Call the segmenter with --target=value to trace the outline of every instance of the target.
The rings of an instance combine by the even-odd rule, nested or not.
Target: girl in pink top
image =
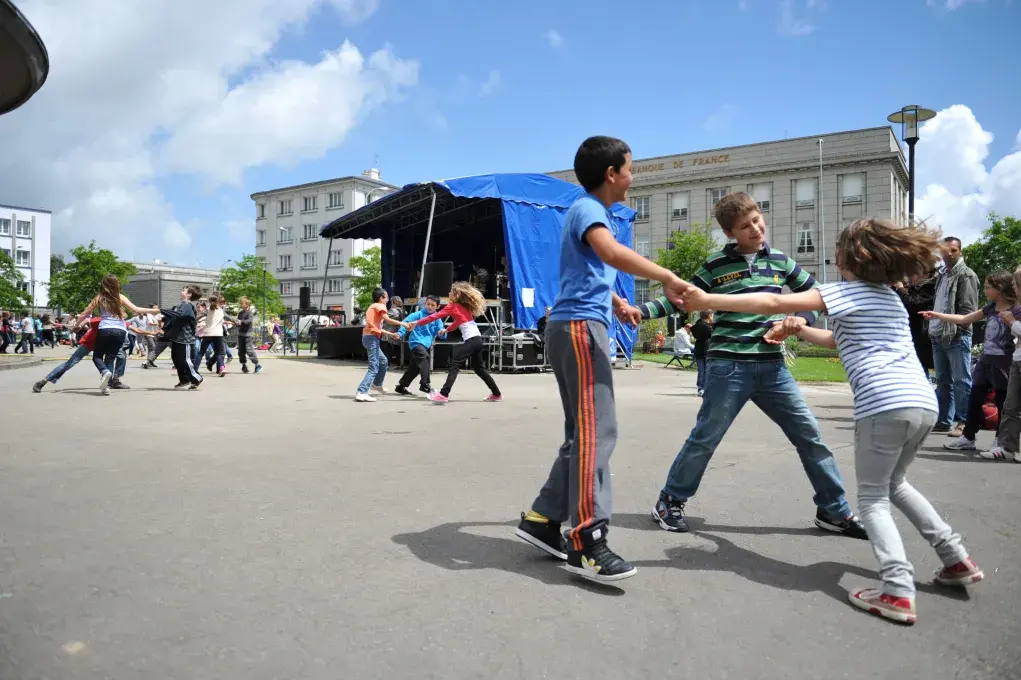
[[[482,315],[485,309],[485,300],[479,291],[466,282],[455,282],[452,287],[448,296],[449,302],[444,308],[433,314],[420,319],[415,323],[407,323],[401,324],[408,330],[417,326],[425,325],[443,317],[452,317],[452,322],[438,337],[451,333],[454,329],[460,328],[463,342],[451,355],[448,364],[448,373],[447,378],[439,393],[431,392],[428,399],[438,403],[446,403],[453,385],[463,364],[471,359],[473,370],[483,381],[492,392],[484,401],[497,402],[502,400],[502,395],[492,376],[486,370],[481,355],[484,343],[474,318]]]

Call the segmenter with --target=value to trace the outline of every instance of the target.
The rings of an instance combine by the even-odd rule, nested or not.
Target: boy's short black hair
[[[599,188],[604,182],[607,168],[612,166],[615,171],[619,171],[626,161],[626,155],[631,153],[629,146],[622,140],[606,136],[593,136],[583,142],[576,153],[574,161],[574,171],[579,182],[586,191],[592,191]]]
[[[385,289],[381,287],[375,287],[372,292],[372,297],[373,303],[379,302],[386,293]]]
[[[709,318],[713,314],[712,310],[702,310],[699,314],[701,320],[705,320]]]
[[[441,303],[440,299],[437,295],[431,294],[426,296],[426,300],[435,302],[438,306]]]

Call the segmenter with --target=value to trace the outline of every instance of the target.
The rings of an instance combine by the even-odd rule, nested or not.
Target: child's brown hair
[[[840,234],[837,241],[837,266],[853,274],[857,279],[877,284],[887,285],[917,276],[924,276],[932,269],[939,243],[939,231],[920,224],[908,227],[900,227],[890,220],[879,218],[864,218],[855,221]]]
[[[484,312],[486,305],[483,295],[475,288],[468,283],[463,282],[455,282],[452,286],[449,298],[450,302],[459,304],[465,307],[474,317],[478,317]]]
[[[1017,289],[1015,285],[1015,279],[1017,275],[1005,270],[1000,270],[987,275],[984,284],[1000,292],[1006,302],[1013,303],[1017,303]]]
[[[725,232],[732,232],[735,222],[753,211],[760,211],[760,207],[753,197],[744,192],[735,192],[725,195],[716,205],[714,211],[715,218]]]
[[[200,299],[202,295],[201,291],[196,285],[190,285],[186,287],[190,301],[194,301]]]

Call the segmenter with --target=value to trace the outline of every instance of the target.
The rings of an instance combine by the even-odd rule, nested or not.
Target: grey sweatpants
[[[549,321],[546,334],[549,359],[558,383],[565,418],[564,439],[546,482],[532,506],[533,510],[560,524],[570,520],[569,549],[576,551],[604,539],[611,514],[611,484],[609,461],[617,440],[617,424],[606,325],[593,321]]]
[[[938,419],[936,412],[918,408],[904,408],[881,413],[855,421],[855,466],[858,483],[859,515],[866,528],[879,568],[883,592],[892,596],[913,598],[915,594],[914,571],[906,556],[902,541],[891,514],[890,505],[896,506],[936,551],[943,564],[949,566],[962,561],[967,555],[960,538],[940,516],[925,497],[906,481],[906,470]]]

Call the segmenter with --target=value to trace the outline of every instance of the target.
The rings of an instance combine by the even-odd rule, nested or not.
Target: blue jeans
[[[663,491],[678,500],[685,501],[696,493],[703,475],[717,447],[743,406],[750,400],[782,429],[787,438],[795,447],[814,491],[813,502],[831,518],[842,518],[851,514],[845,495],[842,477],[831,451],[822,441],[818,423],[808,408],[795,381],[783,361],[736,361],[710,358],[706,365],[705,393],[695,426],[672,465]]]
[[[46,377],[46,381],[54,384],[68,371],[76,365],[83,359],[88,356],[91,350],[79,345],[75,351],[68,360],[64,362],[51,371]]]
[[[388,367],[388,361],[380,346],[380,339],[373,335],[362,335],[362,343],[367,352],[368,358],[368,369],[357,390],[358,393],[368,393],[370,385],[382,386]]]
[[[697,372],[697,389],[700,391],[704,389],[707,359],[703,357],[702,358],[696,357],[695,360]]]
[[[964,421],[966,417],[972,385],[971,364],[971,351],[972,335],[957,335],[947,348],[933,338],[932,347],[937,386],[937,396],[939,408],[937,427],[952,425],[955,421]]]

